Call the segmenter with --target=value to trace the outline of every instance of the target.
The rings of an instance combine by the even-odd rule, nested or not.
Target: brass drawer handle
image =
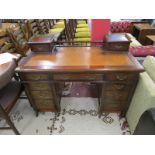
[[[120,45],[115,45],[114,47],[117,49],[120,49],[124,46]]]
[[[127,76],[125,74],[124,76],[116,75],[116,78],[121,81],[128,79],[127,78]]]
[[[38,80],[42,77],[40,76],[34,76],[35,81],[36,80]]]

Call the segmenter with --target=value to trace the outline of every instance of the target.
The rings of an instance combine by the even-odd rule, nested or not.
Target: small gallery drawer
[[[53,95],[51,91],[31,91],[31,94],[33,98],[38,99],[52,99],[53,97]]]
[[[30,47],[33,52],[52,52],[53,47],[52,44],[31,44]]]
[[[53,80],[68,81],[72,80],[75,81],[73,80],[77,81],[81,80],[94,81],[102,81],[103,79],[103,75],[101,74],[90,74],[92,73],[84,74],[78,73],[74,73],[72,74],[54,74],[53,76]]]
[[[35,104],[37,107],[37,109],[42,110],[56,111],[57,111],[54,101],[55,100],[50,99],[50,100],[45,99],[47,100],[34,100]]]
[[[44,73],[26,73],[28,74],[24,74],[24,79],[28,81],[35,81],[48,80],[49,79],[49,75]]]
[[[29,83],[28,85],[31,90],[42,90],[51,91],[51,89],[50,84],[46,83]]]
[[[125,43],[119,42],[115,42],[117,43],[108,43],[107,47],[108,45],[108,50],[117,51],[128,51],[130,43],[131,42],[123,42]]]
[[[103,94],[104,101],[112,103],[110,102],[117,102],[117,103],[121,101],[125,101],[129,98],[128,97],[129,92],[125,91],[104,91]]]
[[[130,87],[130,85],[119,83],[114,83],[110,84],[105,84],[104,87],[105,91],[129,91]]]
[[[105,79],[109,81],[131,81],[136,79],[136,78],[135,74],[129,73],[108,73],[106,74],[105,75]]]

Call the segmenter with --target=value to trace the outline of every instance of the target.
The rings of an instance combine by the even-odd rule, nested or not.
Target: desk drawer
[[[23,75],[24,79],[24,80],[29,81],[41,81],[48,80],[49,79],[49,75],[44,73],[28,73]]]
[[[114,42],[112,43],[108,43],[108,50],[117,51],[128,51],[130,43],[131,42]]]
[[[30,91],[30,92],[32,96],[32,98],[37,99],[52,99],[53,97],[53,95],[51,91],[47,91],[43,90],[45,91]]]
[[[114,103],[112,102],[116,103],[119,103],[121,101],[126,101],[128,98],[129,93],[126,91],[104,91],[103,94],[103,98],[105,102],[107,102]]]
[[[29,83],[28,85],[31,90],[40,90],[38,91],[42,90],[51,91],[51,89],[50,84],[46,83],[41,83],[37,82],[39,83]]]
[[[105,79],[108,81],[131,81],[136,79],[136,75],[131,73],[109,73],[105,74]]]
[[[102,81],[103,79],[103,75],[101,74],[88,74],[90,73],[86,74],[76,73],[74,74],[75,73],[71,74],[57,74],[53,75],[53,80],[57,80],[60,81],[58,80],[63,81],[73,81],[71,80],[75,81],[73,80],[77,81],[81,80],[94,81]]]
[[[103,104],[102,111],[112,111],[110,112],[115,111],[121,111],[122,109],[122,105],[125,103],[119,102],[120,103],[114,102],[104,102]]]
[[[129,91],[130,87],[130,85],[119,83],[114,83],[110,84],[105,84],[104,87],[105,91]]]
[[[36,100],[38,99],[34,100],[35,104],[37,107],[37,109],[41,110],[45,110],[56,111],[56,107],[54,102],[55,101],[51,99],[41,100]]]

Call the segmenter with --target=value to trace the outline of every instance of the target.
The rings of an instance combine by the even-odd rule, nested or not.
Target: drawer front
[[[52,48],[51,44],[32,44],[34,45],[30,45],[31,50],[34,52],[51,52]]]
[[[40,90],[38,91],[42,90],[51,91],[51,88],[49,84],[43,83],[29,83],[28,85],[31,90]]]
[[[37,109],[42,110],[47,110],[56,111],[57,110],[55,105],[54,100],[50,99],[52,100],[34,100],[35,104],[37,107]]]
[[[111,50],[118,51],[116,50],[121,51],[128,51],[130,43],[131,42],[125,42],[123,43],[118,42],[114,43],[108,43],[108,49]]]
[[[68,81],[72,80],[75,81],[73,80],[77,81],[81,80],[94,81],[102,81],[104,79],[102,74],[81,74],[75,73],[77,74],[57,74],[53,75],[53,80]]]
[[[119,103],[121,101],[127,101],[129,93],[130,92],[124,91],[104,91],[103,94],[103,98],[105,102],[111,102],[109,103],[114,102]]]
[[[37,99],[50,99],[54,98],[52,92],[50,91],[32,91],[30,92],[32,96],[32,98]]]
[[[105,74],[105,79],[108,81],[127,81],[125,82],[130,81],[136,80],[136,78],[135,74],[129,73],[109,73]]]
[[[29,73],[28,74],[24,74],[23,78],[27,81],[42,81],[50,79],[49,78],[48,74],[42,73],[34,73],[36,74],[32,73],[33,74]]]
[[[110,84],[105,84],[104,87],[105,91],[129,91],[130,87],[130,85],[119,83],[114,83]]]
[[[106,102],[104,103],[103,104],[102,111],[121,111],[123,106],[122,105],[126,103],[119,102],[121,103],[111,102]]]

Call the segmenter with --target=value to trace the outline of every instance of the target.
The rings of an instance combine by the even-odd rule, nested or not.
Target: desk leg
[[[97,84],[97,89],[98,87],[97,91],[98,89],[98,106],[99,104],[98,113],[98,117],[101,118],[102,114],[102,94],[103,84]]]

